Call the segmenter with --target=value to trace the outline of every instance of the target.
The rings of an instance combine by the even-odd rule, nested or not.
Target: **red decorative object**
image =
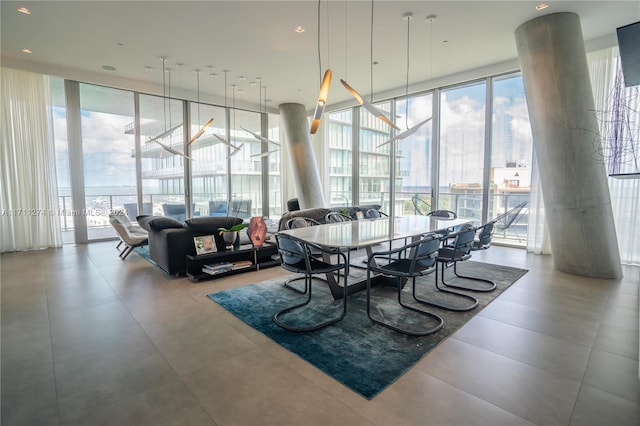
[[[247,233],[252,243],[255,247],[259,247],[263,245],[266,235],[267,231],[267,227],[263,217],[261,216],[251,217],[248,229],[247,228]]]

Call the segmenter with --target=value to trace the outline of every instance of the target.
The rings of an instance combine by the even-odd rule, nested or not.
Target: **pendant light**
[[[242,146],[237,147],[230,143],[230,136],[228,133],[225,138],[224,138],[213,132],[213,136],[220,142],[232,149],[232,152],[226,157],[229,158],[238,153]],[[227,101],[227,74],[229,70],[223,70],[224,74],[225,86],[225,110],[228,110]]]
[[[332,71],[328,68],[325,72],[321,82],[317,103],[310,127],[310,133],[315,134],[318,130],[325,107],[328,99],[328,95],[332,77]],[[318,0],[318,15],[317,13],[318,31],[317,43],[318,49],[318,54],[319,76],[322,72],[320,41],[320,24],[321,26],[320,17],[320,9],[321,1]]]
[[[413,16],[412,12],[408,12],[403,15],[403,19],[407,20],[407,27],[406,72],[405,95],[405,125],[407,129],[379,145],[375,148],[379,148],[388,144],[395,140],[401,140],[415,133],[422,126],[428,122],[431,121],[432,117],[426,119],[411,127],[408,124],[408,110],[409,100],[408,96],[409,78],[410,47],[410,22]]]
[[[240,126],[241,129],[249,133],[253,136],[260,141],[273,144],[280,147],[280,144],[265,137],[256,132],[252,131]],[[262,79],[259,77],[255,78],[260,82],[259,91],[259,112],[262,113]],[[252,157],[258,156],[262,156],[264,154],[268,155],[270,153],[268,152],[262,153],[252,155]],[[276,151],[271,151],[274,152]]]
[[[214,118],[212,116],[205,124],[188,142],[187,145],[189,145],[194,142],[204,134],[207,128],[211,126],[214,122]],[[198,69],[194,71],[196,71],[197,79],[197,89],[198,119],[198,123],[200,123],[200,70]]]
[[[280,143],[261,136],[253,132],[247,130],[243,128],[246,131],[253,134],[256,138],[262,141],[273,144],[280,148]],[[266,157],[271,154],[279,151],[279,149],[274,149],[276,150],[269,151],[267,146],[267,151],[256,154],[251,155],[251,157]],[[264,111],[266,114],[266,85],[264,88],[265,92],[265,96]],[[262,85],[260,81],[260,89],[262,92]],[[260,99],[260,109],[263,106]],[[262,113],[262,108],[261,110]]]
[[[168,70],[166,68],[166,61],[167,57],[164,56],[160,57],[163,64],[163,101],[164,121],[164,125],[165,131],[158,135],[150,139],[148,142],[154,142],[160,146],[164,150],[172,154],[181,156],[188,160],[192,159],[183,153],[167,145],[160,142],[159,140],[167,137],[182,126],[182,123],[177,125],[172,128],[167,130],[167,110],[166,106],[167,100],[170,102],[170,88],[169,91],[169,98],[167,99],[167,95],[165,89],[165,74]],[[169,79],[169,88],[170,86],[170,77]]]
[[[371,13],[370,36],[370,80],[371,102],[368,101],[361,95],[343,79],[340,80],[345,89],[355,98],[357,102],[373,115],[393,128],[397,130],[401,129],[387,117],[385,113],[373,105],[373,37],[374,5],[372,0],[371,3]]]

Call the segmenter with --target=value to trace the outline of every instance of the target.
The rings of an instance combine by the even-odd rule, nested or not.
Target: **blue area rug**
[[[136,247],[135,246],[134,251],[149,262],[155,265],[155,261],[154,263],[150,258],[149,250],[148,246],[143,246],[141,247]]]
[[[525,274],[526,270],[470,261],[460,263],[458,273],[493,279],[498,284],[497,289],[490,293],[468,293],[479,299],[479,306],[471,312],[454,312],[418,305],[440,315],[445,321],[444,327],[433,335],[422,337],[407,336],[372,323],[366,315],[366,291],[349,296],[347,315],[342,321],[314,332],[304,333],[289,332],[276,325],[272,319],[273,313],[303,300],[307,297],[282,286],[285,277],[210,294],[208,296],[246,323],[367,399],[371,399],[400,377],[441,341],[459,328],[502,292]],[[373,289],[373,301],[378,307],[371,313],[391,321],[400,321],[409,328],[429,327],[428,319],[397,306],[396,287],[379,286]],[[280,318],[296,325],[313,323],[326,315],[333,315],[341,310],[342,302],[333,300],[326,285],[316,280],[313,285],[313,301],[300,313],[288,313]],[[434,275],[419,278],[418,295],[425,298],[451,301],[451,296],[435,290]],[[415,305],[410,293],[411,286],[407,285],[403,291],[403,302]],[[453,271],[447,270],[446,277],[454,284],[469,284],[473,282],[450,277]]]

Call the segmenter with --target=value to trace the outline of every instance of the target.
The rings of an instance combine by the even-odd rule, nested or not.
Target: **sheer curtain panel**
[[[640,178],[630,179],[621,179],[609,177],[609,185],[618,242],[622,264],[640,265]],[[621,66],[618,48],[614,47],[591,53],[588,58],[597,117],[600,123],[600,131],[602,135],[606,134],[605,125],[618,117],[619,112],[615,108],[616,100],[613,94],[617,75]],[[640,156],[638,139],[640,126],[640,88],[636,86],[625,89],[626,111],[628,121],[624,127],[627,133],[624,135],[625,145],[620,158],[620,173],[636,173]],[[602,149],[597,151],[596,155],[604,155],[606,164],[613,156],[609,144],[603,140]]]
[[[534,149],[531,182],[530,197],[528,209],[528,220],[527,251],[537,254],[551,254],[548,230],[544,208],[544,204],[542,194],[542,190],[535,152],[535,146]]]
[[[2,172],[0,176],[0,236],[2,252],[42,249],[61,246],[61,236],[55,166],[55,153],[52,120],[50,112],[50,89],[48,77],[41,75],[5,68],[1,68],[2,125],[0,132],[2,140],[0,158]]]

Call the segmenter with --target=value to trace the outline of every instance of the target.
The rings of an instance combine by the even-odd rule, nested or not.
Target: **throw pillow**
[[[240,218],[222,216],[220,217],[203,216],[201,217],[195,217],[185,220],[185,227],[194,232],[199,233],[216,234],[219,228],[229,228],[236,224],[242,223],[244,221]]]
[[[183,228],[184,224],[178,220],[168,217],[161,217],[157,216],[152,218],[149,222],[149,227],[155,230],[159,230],[171,228]]]
[[[147,215],[140,215],[136,217],[136,221],[137,221],[139,226],[145,230],[150,232],[149,222],[154,218],[159,216]]]

